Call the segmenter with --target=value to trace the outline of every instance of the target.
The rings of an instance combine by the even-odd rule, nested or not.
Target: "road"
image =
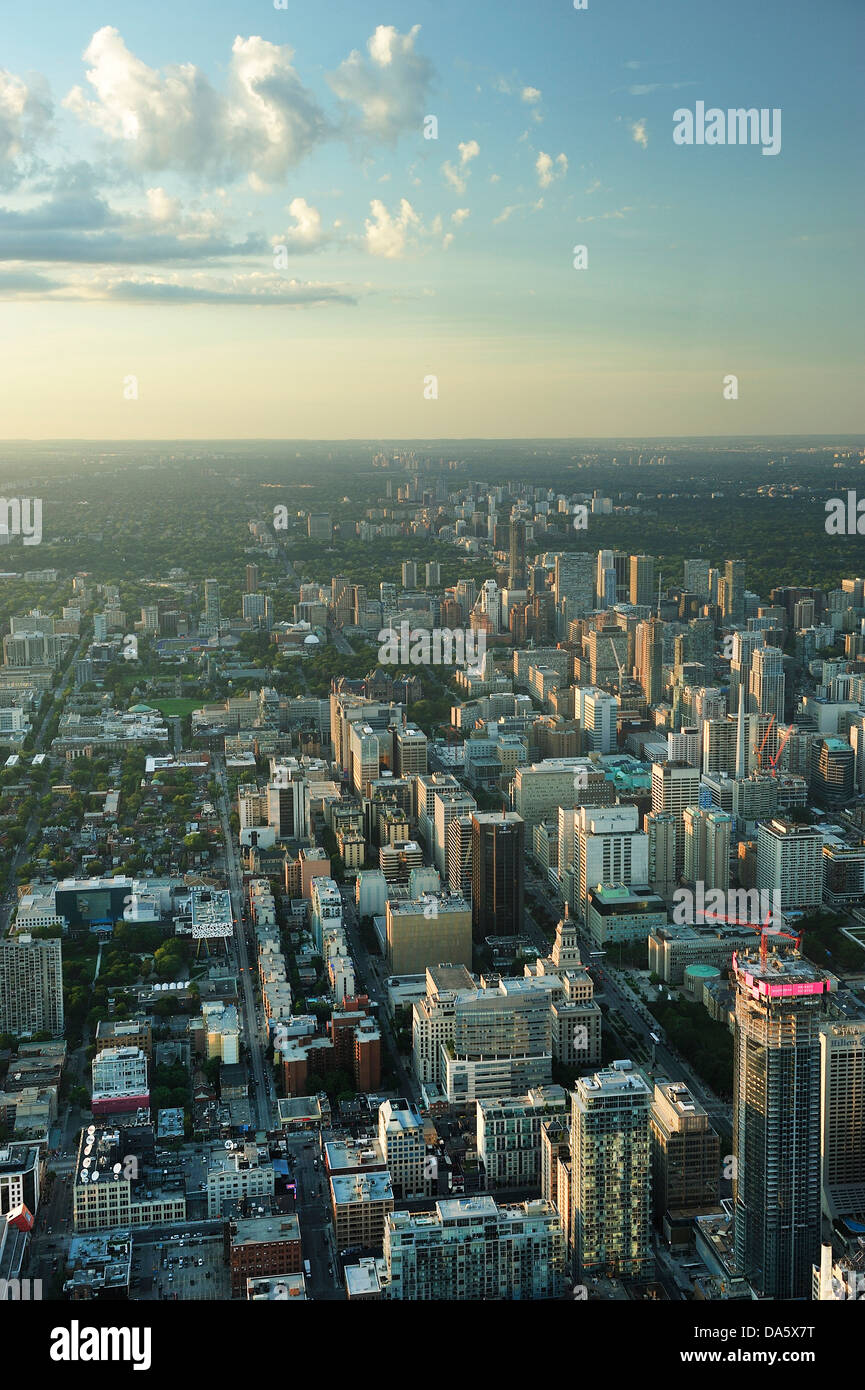
[[[220,790],[218,807],[224,844],[227,874],[234,921],[233,948],[238,967],[244,1032],[253,1079],[253,1112],[259,1129],[265,1131],[273,1129],[273,1118],[266,1072],[266,1044],[253,990],[253,980],[243,920],[244,905],[238,849],[229,821],[229,802],[227,776],[222,759],[214,755],[212,762],[213,771]]]

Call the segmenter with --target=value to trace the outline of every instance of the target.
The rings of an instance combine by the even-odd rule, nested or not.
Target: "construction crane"
[[[760,954],[761,966],[765,967],[767,958],[769,936],[780,936],[794,942],[797,950],[801,951],[802,933],[793,934],[776,927],[770,926],[772,913],[770,909],[763,923],[754,923],[724,916],[719,914],[703,912],[704,921],[715,921],[750,928],[760,933]]]
[[[762,740],[758,748],[755,742],[754,749],[757,755],[757,760],[758,770],[762,770],[762,753],[768,738],[769,733],[775,721],[775,716],[772,714]]]
[[[770,758],[770,768],[773,776],[777,775],[778,765],[783,750],[795,726],[791,723],[785,731],[780,741],[774,757]]]
[[[615,645],[615,641],[613,637],[609,635],[608,639],[618,671],[619,677],[619,686],[620,692],[622,687],[624,667],[619,658]]]

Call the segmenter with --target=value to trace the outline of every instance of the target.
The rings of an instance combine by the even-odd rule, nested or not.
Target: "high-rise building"
[[[333,532],[330,513],[311,513],[307,514],[308,538],[320,540],[331,540]]]
[[[510,521],[510,532],[509,537],[510,545],[509,558],[508,589],[525,590],[527,586],[526,547],[526,522],[524,518],[517,516],[513,516]]]
[[[779,892],[780,910],[813,908],[821,905],[823,884],[823,840],[821,832],[814,826],[796,824],[778,816],[767,823],[759,823],[757,827],[757,887],[760,891]]]
[[[608,753],[614,752],[617,746],[617,721],[619,701],[615,695],[592,686],[576,687],[575,696],[575,712],[583,731],[587,752]]]
[[[865,1212],[865,1021],[833,1021],[823,1025],[820,1035],[821,1059],[821,1142],[823,1209],[831,1221],[849,1215],[861,1221]]]
[[[62,1037],[64,1022],[62,959],[62,944],[60,938],[36,939],[25,933],[0,940],[0,1032],[27,1038],[37,1033],[48,1032],[53,1037]]]
[[[642,886],[648,884],[648,836],[638,829],[639,818],[636,806],[623,804],[611,807],[580,806],[575,813],[574,883],[575,893],[575,908],[586,922],[590,891],[599,885],[614,884]]]
[[[555,555],[555,604],[560,607],[565,600],[567,605],[566,618],[570,620],[582,617],[593,609],[595,601],[595,568],[593,556],[587,552],[570,552]]]
[[[796,953],[754,952],[734,956],[733,973],[736,989],[733,1143],[735,1162],[733,1188],[735,1249],[738,1266],[758,1294],[775,1301],[808,1298],[812,1266],[819,1257],[821,1218],[820,1034],[830,982],[826,975]]]
[[[672,897],[676,884],[676,854],[677,824],[676,817],[670,812],[647,812],[643,819],[643,828],[648,837],[648,882],[654,892],[668,902]]]
[[[394,1211],[387,1216],[384,1233],[384,1254],[387,1270],[386,1298],[415,1301],[531,1300],[559,1298],[564,1290],[565,1244],[558,1216],[551,1204],[540,1199],[511,1206],[498,1206],[490,1195],[439,1199],[434,1213]]]
[[[423,974],[427,967],[443,960],[470,967],[472,963],[472,926],[470,905],[464,898],[447,895],[431,895],[418,898],[389,898],[386,904],[386,950],[389,973],[395,976]]]
[[[778,722],[784,718],[785,689],[785,678],[783,666],[783,656],[780,648],[769,646],[756,648],[753,653],[749,685],[749,708],[763,715],[774,715]]]
[[[639,680],[648,704],[653,705],[660,701],[663,691],[663,642],[664,624],[660,619],[652,618],[638,624],[636,636],[636,665]]]
[[[471,814],[460,814],[451,819],[447,828],[447,880],[451,893],[466,897],[470,902],[472,887],[472,823]]]
[[[745,619],[745,559],[728,559],[725,564],[724,578],[725,582],[724,605],[723,617],[725,621],[732,623],[743,623]]]
[[[655,601],[655,557],[650,555],[630,555],[629,596],[631,604],[652,607]]]
[[[478,1099],[476,1103],[477,1150],[484,1167],[487,1183],[492,1187],[537,1186],[541,1175],[541,1127],[544,1120],[553,1116],[566,1117],[569,1106],[567,1093],[562,1086],[538,1086],[523,1097]]]
[[[423,1121],[415,1106],[403,1097],[381,1103],[378,1112],[378,1139],[392,1183],[394,1197],[398,1199],[424,1198],[433,1190],[432,1177],[433,1165],[427,1163]]]
[[[837,737],[826,737],[820,741],[817,751],[817,759],[812,778],[812,790],[815,800],[827,808],[843,808],[850,804],[854,795],[856,754],[851,744]]]
[[[684,577],[683,586],[686,592],[694,593],[703,601],[708,600],[710,595],[710,565],[708,560],[698,559],[691,559],[684,562]]]
[[[594,1275],[643,1280],[650,1278],[653,1266],[650,1237],[651,1157],[650,1139],[651,1091],[642,1076],[625,1063],[590,1077],[577,1078],[572,1097],[571,1159],[575,1272],[577,1276]]]
[[[204,618],[207,628],[212,632],[218,632],[221,617],[219,583],[216,579],[205,579],[204,584]]]
[[[685,1083],[665,1081],[655,1083],[651,1119],[653,1186],[653,1202],[656,1220],[660,1223],[665,1217],[715,1207],[719,1199],[720,1139],[709,1123],[708,1115]]]
[[[510,811],[500,814],[472,811],[472,899],[473,928],[476,941],[491,935],[517,935],[522,931],[524,904],[525,824],[520,816]]]
[[[425,588],[438,588],[441,583],[441,567],[438,561],[431,561],[426,563],[425,568]]]
[[[418,577],[417,562],[412,560],[407,560],[402,563],[401,570],[401,579],[403,588],[407,590],[415,590],[417,587]]]
[[[247,593],[257,592],[259,584],[259,567],[256,563],[251,563],[246,566],[245,588]]]
[[[684,832],[684,811],[687,806],[699,804],[700,772],[688,764],[680,762],[653,762],[652,767],[652,809],[653,813],[666,812],[673,814],[676,820],[676,873],[680,875],[684,868],[685,841]]]
[[[683,811],[683,822],[685,842],[684,863],[684,879],[689,883],[703,882],[705,889],[728,889],[730,880],[729,867],[732,824],[732,816],[721,810],[688,805]]]
[[[260,591],[242,594],[242,616],[245,621],[249,621],[256,627],[269,631],[272,625],[271,601],[269,597]]]

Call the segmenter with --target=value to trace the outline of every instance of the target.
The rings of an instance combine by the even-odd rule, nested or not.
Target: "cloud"
[[[135,211],[113,209],[102,194],[95,189],[94,170],[82,162],[57,172],[51,194],[28,210],[0,207],[0,261],[133,265],[159,262],[211,260],[263,252],[264,239],[250,236],[241,242],[233,242],[225,235],[217,215],[209,210],[185,210],[178,198],[170,197],[162,187],[147,189],[145,208]]]
[[[648,138],[645,119],[640,119],[630,125],[631,133],[633,140],[645,149],[648,144]]]
[[[326,239],[322,226],[321,213],[309,204],[301,197],[295,197],[289,205],[288,210],[294,221],[294,226],[289,228],[283,235],[272,238],[272,245],[285,245],[290,252],[301,253],[314,251],[320,248]]]
[[[459,168],[455,167],[449,160],[442,165],[442,171],[446,179],[458,194],[464,192],[467,185],[468,169],[471,161],[477,157],[480,151],[480,147],[477,141],[473,140],[458,143],[458,150],[460,155]]]
[[[53,114],[53,107],[47,87],[41,79],[33,79],[29,85],[20,78],[4,69],[0,69],[0,182],[7,184],[12,180],[12,166],[22,157],[30,154],[49,125]]]
[[[507,206],[503,208],[500,214],[493,219],[493,225],[497,225],[508,221],[516,212],[535,212],[540,211],[543,207],[544,201],[542,196],[535,203],[521,203]]]
[[[470,210],[467,208],[458,208],[451,214],[451,220],[454,225],[459,225],[467,219],[470,215]]]
[[[336,303],[354,305],[357,297],[340,286],[294,280],[286,281],[278,275],[249,274],[235,277],[227,281],[207,283],[185,282],[155,277],[118,280],[104,287],[104,291],[80,296],[101,298],[129,303],[210,304],[310,307]]]
[[[547,188],[555,181],[564,177],[568,168],[568,161],[566,156],[562,153],[556,156],[555,160],[548,154],[544,152],[539,152],[535,165],[540,188]]]
[[[130,52],[116,28],[106,25],[95,33],[83,56],[89,67],[86,76],[96,99],[91,99],[80,85],[72,89],[63,102],[67,108],[122,145],[131,165],[144,170],[173,169],[231,177],[254,174],[258,179],[281,178],[330,132],[329,123],[312,94],[303,86],[292,65],[293,50],[255,37],[235,37],[229,64],[226,94],[218,91],[194,64],[172,65],[161,71],[151,68]]]
[[[393,25],[379,25],[367,42],[368,58],[355,49],[326,80],[344,105],[357,107],[361,114],[361,129],[392,144],[402,130],[420,127],[425,111],[426,97],[432,74],[432,67],[428,60],[416,52],[415,39],[421,27],[417,24],[406,34],[400,34]]]
[[[633,205],[626,205],[622,208],[605,212],[606,213],[574,218],[577,224],[588,223],[604,220],[622,220],[630,213],[634,211]]]
[[[523,102],[530,104],[537,103],[541,98],[541,91],[535,87],[529,86],[525,86],[522,90],[521,97]]]
[[[398,259],[406,249],[411,229],[420,229],[420,219],[408,201],[404,198],[400,201],[399,211],[394,217],[389,213],[385,205],[379,200],[371,200],[370,207],[372,218],[365,221],[365,246],[369,254],[389,259]]]

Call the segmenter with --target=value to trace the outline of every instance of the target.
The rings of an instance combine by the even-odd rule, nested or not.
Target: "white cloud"
[[[405,251],[411,229],[420,227],[420,219],[408,201],[404,198],[400,201],[399,212],[392,216],[384,204],[376,199],[371,201],[370,206],[372,218],[366,220],[365,245],[369,254],[390,259],[398,259]]]
[[[458,143],[458,150],[460,155],[459,168],[455,167],[449,160],[442,165],[442,171],[448,183],[459,193],[464,192],[467,185],[468,170],[471,163],[480,153],[480,147],[477,141],[473,140]]]
[[[290,252],[308,252],[318,249],[325,239],[320,212],[301,197],[295,197],[288,206],[288,210],[295,223],[283,235],[272,238],[272,245],[285,245]]]
[[[525,86],[522,91],[521,96],[524,103],[533,104],[539,101],[542,95],[540,90],[531,86]]]
[[[631,124],[630,129],[633,140],[645,149],[648,144],[648,138],[645,119],[642,119]]]
[[[131,53],[116,28],[106,25],[95,33],[84,54],[93,100],[80,85],[69,92],[63,105],[110,137],[123,142],[131,164],[144,169],[178,168],[190,172],[218,171],[229,177],[253,174],[258,180],[283,177],[288,169],[299,162],[331,129],[314,96],[304,87],[292,66],[292,49],[255,37],[235,37],[228,69],[227,93],[216,91],[205,74],[193,64],[171,65],[163,71],[153,69]]]
[[[52,104],[46,87],[34,84],[29,85],[20,78],[4,69],[0,69],[0,176],[4,165],[11,164],[20,157],[30,153],[50,122],[52,111]]]
[[[432,72],[431,63],[415,51],[415,39],[421,26],[416,25],[406,34],[400,34],[393,25],[379,25],[367,42],[368,58],[356,50],[327,79],[333,91],[345,104],[359,108],[362,127],[366,132],[392,142],[403,129],[420,126],[425,112],[426,95]]]
[[[458,208],[451,214],[451,220],[454,225],[459,225],[467,219],[470,215],[470,209],[466,208]]]
[[[568,159],[562,152],[554,158],[547,153],[539,152],[535,165],[538,178],[539,186],[546,189],[556,180],[564,177],[568,168]]]

